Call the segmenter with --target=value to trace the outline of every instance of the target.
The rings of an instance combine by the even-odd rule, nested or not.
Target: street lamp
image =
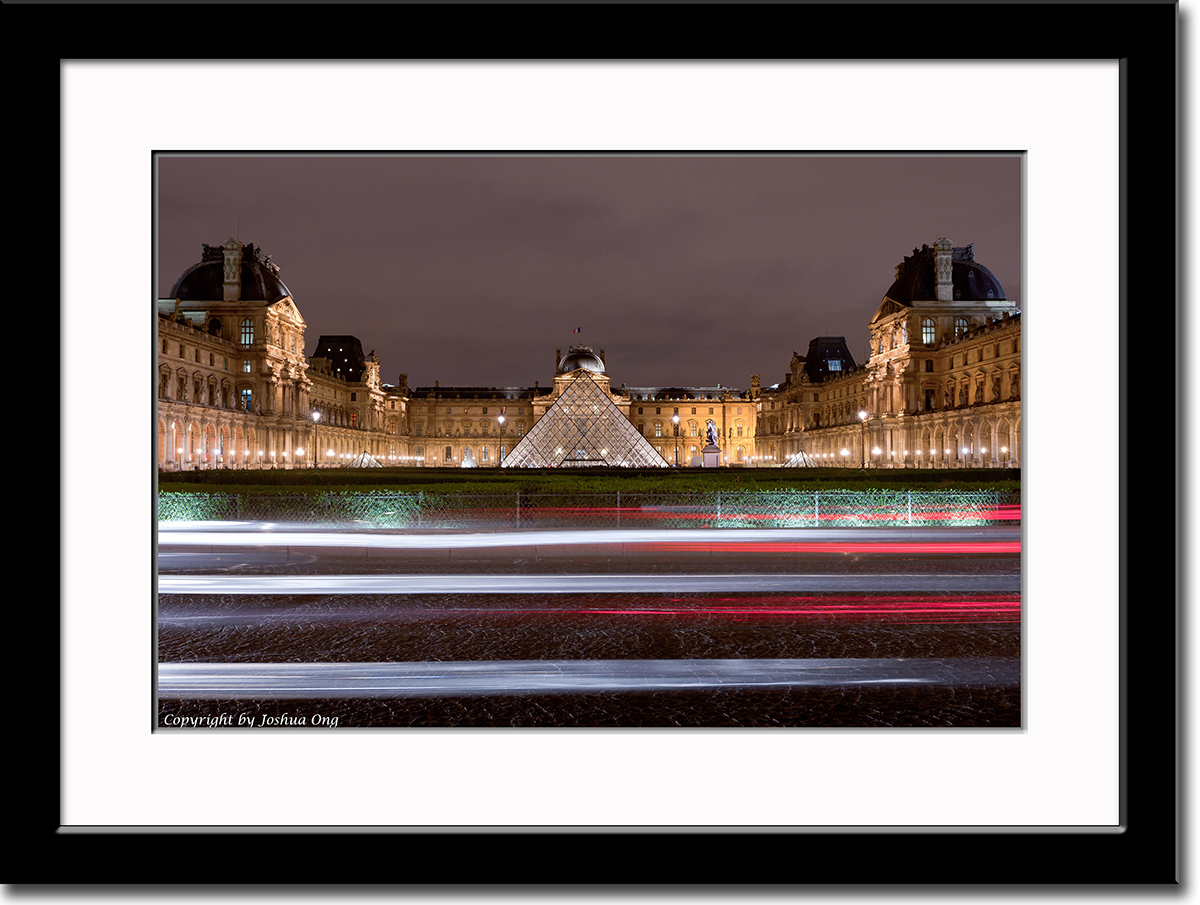
[[[867,413],[865,409],[859,411],[858,414],[861,424],[860,438],[861,458],[860,467],[865,470],[865,425],[867,417]]]
[[[314,409],[312,415],[314,423],[314,440],[313,444],[314,468],[319,467],[319,446],[317,434],[317,428],[321,416],[319,411]]]
[[[679,444],[678,442],[680,417],[676,413],[672,418],[675,442],[675,467],[679,467]]]

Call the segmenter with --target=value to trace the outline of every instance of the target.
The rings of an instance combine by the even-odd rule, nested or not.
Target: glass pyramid
[[[568,385],[559,398],[532,427],[526,435],[503,461],[502,467],[572,467],[595,466],[630,467],[670,467],[667,463],[639,432],[595,381],[581,373]]]

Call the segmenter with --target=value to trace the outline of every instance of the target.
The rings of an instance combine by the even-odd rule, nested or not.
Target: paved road
[[[488,594],[532,594],[691,593],[904,592],[977,593],[1020,592],[1020,575],[879,574],[810,574],[764,575],[742,574],[631,574],[607,575],[579,574],[533,575],[458,574],[450,575],[312,575],[290,576],[198,575],[161,575],[158,586],[160,594],[228,594],[262,596],[274,594],[448,594],[465,595]]]
[[[952,529],[630,530],[431,534],[317,530],[226,524],[209,526],[164,526],[160,534],[158,589],[160,726],[191,715],[294,713],[298,701],[347,725],[1020,725],[1020,529]]]
[[[295,663],[164,663],[158,668],[159,696],[196,699],[283,698],[292,699],[527,694],[633,691],[669,691],[726,688],[760,688],[806,686],[854,686],[916,684],[964,687],[1013,684],[1019,682],[1019,661],[1000,658],[910,659],[819,658],[815,659],[540,661],[299,664]]]

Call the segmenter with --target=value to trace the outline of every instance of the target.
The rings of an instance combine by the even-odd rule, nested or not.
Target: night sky
[[[159,157],[157,190],[158,291],[166,298],[179,274],[200,259],[202,246],[234,237],[260,247],[276,264],[307,324],[305,353],[311,357],[321,334],[353,334],[379,357],[385,383],[406,372],[410,386],[546,386],[553,379],[554,352],[582,342],[604,351],[613,386],[748,385],[756,373],[766,386],[785,378],[793,350],[802,354],[817,335],[844,336],[858,364],[865,358],[869,323],[903,256],[943,235],[956,245],[975,244],[975,258],[998,277],[1010,301],[1021,302],[1021,163],[1019,157],[279,157]]]

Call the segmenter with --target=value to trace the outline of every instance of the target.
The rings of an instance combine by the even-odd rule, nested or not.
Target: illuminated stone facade
[[[862,367],[855,363],[841,336],[813,339],[805,356],[794,354],[785,380],[764,388],[753,374],[749,388],[611,385],[602,351],[579,345],[555,354],[555,378],[545,387],[408,386],[406,374],[394,385],[382,383],[379,360],[353,336],[320,336],[314,356],[305,360],[305,322],[270,256],[230,238],[222,246],[203,246],[201,262],[188,269],[158,306],[158,466],[165,471],[204,468],[284,468],[344,465],[365,452],[385,465],[498,467],[576,379],[591,380],[665,464],[699,467],[710,423],[721,450],[722,466],[840,465],[890,467],[1017,466],[1020,446],[1020,316],[993,275],[974,260],[972,247],[955,248],[943,239],[905,258],[869,326],[872,355]]]
[[[1021,321],[1019,308],[1008,301],[996,276],[974,260],[973,246],[955,247],[943,238],[933,245],[917,249],[896,268],[896,277],[870,323],[870,358],[864,366],[855,366],[847,351],[842,369],[814,376],[807,359],[795,354],[786,380],[763,390],[760,406],[759,451],[777,462],[843,466],[952,468],[961,467],[1019,467],[1021,443]],[[824,354],[835,338],[821,338]]]

